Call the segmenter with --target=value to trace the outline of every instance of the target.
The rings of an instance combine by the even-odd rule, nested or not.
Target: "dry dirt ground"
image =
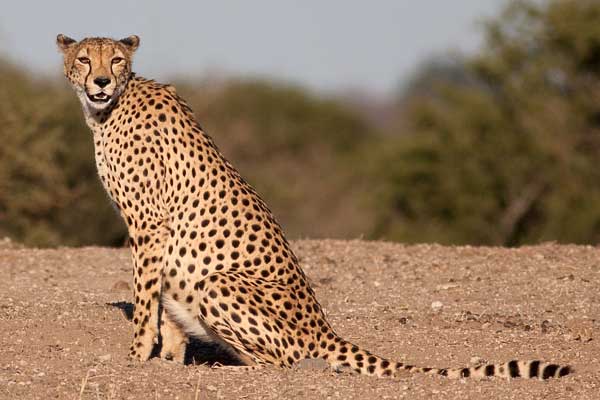
[[[499,398],[600,399],[600,248],[548,244],[517,249],[458,247],[430,245],[407,246],[380,242],[348,241],[298,241],[293,244],[329,318],[340,335],[378,354],[422,366],[456,367],[468,365],[479,359],[498,362],[516,358],[529,359],[538,357],[574,366],[575,375],[548,381],[516,379],[458,380],[418,375],[389,379],[380,379],[320,369],[319,363],[292,370],[265,369],[251,372],[224,370],[207,366],[216,360],[227,364],[227,358],[217,349],[195,344],[188,357],[201,365],[178,365],[157,359],[138,365],[126,359],[131,329],[126,313],[131,306],[129,250],[97,248],[43,250],[18,248],[7,242],[0,246],[0,399],[15,399],[172,399],[380,399],[393,398],[494,399]]]

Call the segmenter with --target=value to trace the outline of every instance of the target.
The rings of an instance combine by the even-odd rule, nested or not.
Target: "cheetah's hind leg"
[[[302,322],[305,326],[298,323],[300,318],[304,319],[304,305],[293,289],[277,281],[267,281],[242,272],[224,272],[214,274],[198,283],[198,298],[200,306],[200,320],[217,336],[239,352],[250,358],[257,364],[271,364],[281,367],[291,367],[301,360],[311,356],[308,341],[313,339],[307,318]],[[311,303],[310,308],[316,310],[316,306]]]
[[[220,338],[196,316],[189,312],[184,305],[176,301],[169,294],[163,294],[162,299],[163,313],[166,317],[164,326],[161,326],[161,333],[163,336],[163,347],[161,351],[161,358],[168,359],[183,363],[185,356],[185,349],[189,338],[193,337],[204,343],[211,343],[215,344],[228,354],[225,358],[233,361],[236,365],[225,365],[217,362],[211,367],[226,369],[230,367],[233,369],[242,368],[253,370],[259,364],[251,357],[238,351]]]
[[[188,338],[179,324],[177,324],[171,315],[163,309],[161,317],[160,328],[161,345],[160,358],[167,360],[172,360],[178,363],[184,363],[186,347],[188,342]]]

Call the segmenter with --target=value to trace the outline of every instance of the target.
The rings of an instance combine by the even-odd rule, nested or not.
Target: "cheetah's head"
[[[56,40],[58,46],[64,57],[64,73],[76,91],[84,107],[94,111],[103,110],[116,100],[123,91],[131,75],[132,57],[139,44],[139,37],[134,35],[120,40],[115,40],[107,38],[86,38],[78,42],[60,33]]]

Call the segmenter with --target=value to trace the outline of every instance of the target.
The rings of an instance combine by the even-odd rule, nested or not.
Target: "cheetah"
[[[220,152],[210,136],[204,132],[187,103],[177,94],[174,87],[136,76],[132,71],[132,59],[140,41],[136,35],[119,40],[93,37],[77,41],[61,34],[55,39],[64,59],[64,73],[81,102],[85,119],[93,135],[95,159],[100,180],[127,225],[133,261],[134,333],[129,356],[138,361],[149,360],[156,344],[161,358],[183,363],[188,337],[198,337],[218,342],[235,353],[247,368],[257,368],[269,364],[289,368],[306,358],[322,358],[335,370],[349,369],[361,374],[381,376],[398,376],[407,372],[418,372],[457,378],[497,376],[547,379],[572,373],[571,367],[538,361],[514,361],[463,368],[425,368],[388,360],[363,349],[338,336],[325,317],[322,308],[280,226],[262,199]]]

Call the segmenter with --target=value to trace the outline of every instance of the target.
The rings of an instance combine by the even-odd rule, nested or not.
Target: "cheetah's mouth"
[[[100,104],[109,102],[110,100],[110,96],[103,92],[102,92],[92,95],[88,93],[87,95],[88,99],[94,103],[100,103]]]

